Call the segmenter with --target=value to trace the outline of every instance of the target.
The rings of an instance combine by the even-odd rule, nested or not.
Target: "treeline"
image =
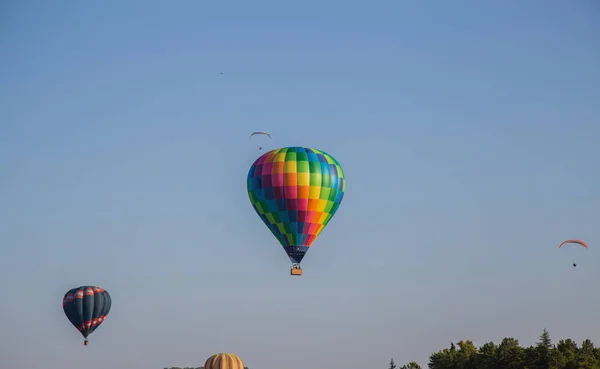
[[[550,335],[545,328],[538,342],[534,345],[527,347],[520,346],[518,340],[514,338],[504,338],[500,344],[489,342],[478,348],[469,340],[451,343],[450,347],[434,353],[429,357],[428,369],[600,369],[600,348],[595,348],[593,343],[588,338],[579,345],[571,339],[560,340],[555,346],[552,342]],[[398,368],[392,359],[389,366],[390,369],[422,369],[415,361]]]

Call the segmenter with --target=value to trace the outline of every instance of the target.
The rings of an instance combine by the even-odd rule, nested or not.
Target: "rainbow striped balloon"
[[[283,247],[293,264],[299,264],[312,244],[336,212],[343,198],[346,186],[344,172],[336,159],[321,150],[299,147],[286,147],[270,151],[258,158],[250,168],[247,179],[247,188],[250,201],[255,210]]]

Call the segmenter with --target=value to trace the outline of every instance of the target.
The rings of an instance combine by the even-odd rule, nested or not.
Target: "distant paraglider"
[[[581,240],[567,240],[563,242],[559,245],[559,249],[560,248],[564,245],[568,243],[573,243],[581,245],[587,249],[589,249],[589,247],[587,243]]]
[[[219,353],[208,358],[205,362],[204,369],[244,369],[244,365],[241,359],[236,355],[228,353]]]
[[[587,249],[589,249],[589,247],[587,243],[581,240],[566,240],[559,245],[559,249],[560,248],[564,245],[569,243],[578,244],[586,248]],[[574,262],[572,263],[573,267],[577,267],[577,263]]]
[[[262,220],[283,247],[292,263],[291,275],[302,275],[301,261],[317,237],[335,214],[341,204],[346,186],[345,175],[338,161],[325,152],[315,149],[299,147],[286,147],[267,152],[255,161],[248,172],[247,183],[248,196],[253,207]]]
[[[83,286],[69,290],[64,296],[63,301],[63,310],[68,319],[71,323],[83,336],[85,340],[84,345],[88,345],[87,337],[99,327],[107,316],[111,307],[111,298],[108,292],[101,288],[93,286]]]
[[[252,137],[256,135],[262,135],[268,137],[270,138],[268,139],[272,139],[271,135],[269,133],[262,131],[256,131],[252,133],[251,132],[250,137]],[[259,151],[262,151],[262,147],[263,146],[259,145],[258,146]]]

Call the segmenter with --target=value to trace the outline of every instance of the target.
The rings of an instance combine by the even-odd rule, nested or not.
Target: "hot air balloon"
[[[63,309],[65,314],[69,320],[83,336],[85,340],[84,345],[88,345],[87,337],[96,330],[105,319],[109,312],[111,307],[111,298],[108,292],[101,288],[93,286],[82,286],[70,290],[66,293],[63,299]]]
[[[570,243],[578,244],[586,248],[587,249],[589,248],[586,242],[585,242],[581,240],[566,240],[559,245],[559,249],[560,248],[564,245]],[[572,263],[573,267],[577,267],[577,263],[574,262]]]
[[[335,214],[343,198],[346,186],[344,173],[339,163],[330,155],[320,150],[300,147],[286,147],[269,151],[258,158],[250,168],[247,179],[248,196],[254,209],[283,247],[292,263],[291,275],[302,275],[301,261],[317,237]]]
[[[236,355],[228,353],[219,353],[208,358],[204,365],[204,369],[244,369],[244,365],[241,359]]]
[[[272,139],[271,135],[269,133],[262,131],[256,131],[252,133],[251,132],[250,137],[252,137],[256,135],[260,135],[265,137],[269,137],[267,138]],[[258,145],[258,149],[261,150],[262,150],[262,146],[260,145]]]

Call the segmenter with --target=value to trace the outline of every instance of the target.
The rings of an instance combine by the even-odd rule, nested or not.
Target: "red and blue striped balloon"
[[[111,298],[108,292],[100,287],[90,286],[83,286],[69,290],[64,296],[63,301],[63,309],[65,314],[69,320],[83,336],[85,338],[84,345],[88,344],[87,337],[99,327],[108,315],[111,307]]]

